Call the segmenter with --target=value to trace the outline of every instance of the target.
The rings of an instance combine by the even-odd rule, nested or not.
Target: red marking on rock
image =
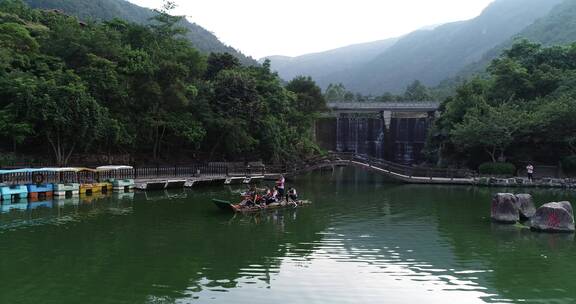
[[[560,220],[558,216],[555,212],[553,212],[549,214],[548,219],[548,224],[553,227],[558,227],[560,223]]]

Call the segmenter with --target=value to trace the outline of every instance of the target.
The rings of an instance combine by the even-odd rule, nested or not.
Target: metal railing
[[[331,154],[314,158],[299,162],[286,166],[282,172],[288,174],[294,174],[300,172],[313,170],[320,167],[334,165],[343,164],[357,163],[365,166],[372,167],[408,177],[431,178],[467,178],[472,177],[476,174],[473,171],[461,169],[439,168],[411,166],[403,165],[373,157],[357,155],[352,153],[331,153]]]
[[[311,158],[286,164],[264,165],[246,165],[239,163],[202,163],[185,166],[159,167],[146,167],[98,172],[83,171],[79,172],[42,172],[43,182],[48,183],[72,182],[81,183],[100,181],[111,179],[143,179],[176,178],[210,177],[219,176],[225,177],[230,176],[244,176],[274,174],[297,174],[310,171],[328,166],[337,165],[359,164],[364,166],[376,168],[409,177],[440,178],[467,178],[475,176],[474,172],[468,170],[407,166],[376,158],[349,153],[331,153],[326,155],[321,155]],[[0,183],[15,184],[27,184],[34,183],[34,173],[10,173],[0,175]]]
[[[225,176],[242,176],[261,175],[266,174],[266,166],[245,166],[236,164],[218,163],[205,163],[201,164],[194,164],[186,166],[170,166],[144,167],[129,169],[122,169],[98,172],[87,171],[73,172],[48,172],[26,173],[12,173],[0,174],[0,183],[11,184],[31,184],[37,181],[34,175],[41,174],[43,183],[88,183],[113,179],[147,179],[170,178],[181,178]]]

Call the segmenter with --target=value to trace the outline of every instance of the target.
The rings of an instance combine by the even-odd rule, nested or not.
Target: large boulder
[[[499,193],[495,194],[492,200],[491,211],[491,218],[495,221],[501,223],[506,223],[513,224],[519,221],[519,211],[517,203],[517,199],[514,194],[506,193]]]
[[[572,207],[569,202],[553,202],[543,205],[542,207],[538,208],[534,216],[531,221],[531,228],[536,231],[553,232],[575,232],[575,227],[574,216]]]
[[[533,217],[536,212],[536,209],[533,200],[532,196],[529,194],[517,194],[516,197],[517,201],[516,201],[519,212],[520,219],[523,220],[527,220]]]

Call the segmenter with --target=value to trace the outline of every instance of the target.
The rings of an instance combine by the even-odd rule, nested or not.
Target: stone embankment
[[[503,187],[530,187],[553,188],[563,188],[576,189],[576,179],[572,178],[543,178],[532,181],[530,181],[526,178],[517,177],[511,178],[480,177],[478,177],[473,179],[473,184],[480,186]]]

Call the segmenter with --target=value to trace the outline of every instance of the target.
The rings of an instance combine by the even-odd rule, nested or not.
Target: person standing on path
[[[533,180],[534,166],[532,164],[528,164],[526,167],[526,168],[528,179],[531,183]]]

